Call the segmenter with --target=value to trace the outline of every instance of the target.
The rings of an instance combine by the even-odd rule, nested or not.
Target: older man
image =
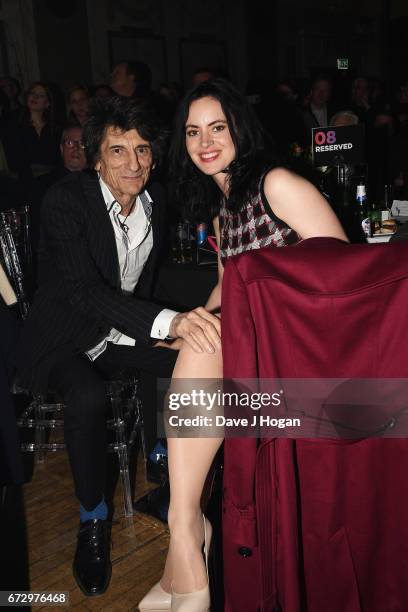
[[[30,186],[28,197],[30,203],[31,231],[32,250],[34,258],[35,271],[37,267],[37,255],[40,232],[40,223],[42,204],[45,195],[51,186],[72,172],[76,172],[84,170],[87,164],[82,137],[82,127],[74,125],[68,125],[62,132],[60,144],[61,163],[50,172],[35,178]]]
[[[164,339],[169,336],[183,338],[197,350],[212,352],[219,343],[219,320],[203,309],[181,314],[167,310],[149,301],[163,230],[163,192],[154,182],[146,189],[152,170],[162,157],[163,137],[155,118],[131,100],[117,97],[97,103],[84,129],[84,139],[89,166],[97,172],[72,173],[52,188],[44,199],[40,267],[40,286],[24,330],[20,354],[20,377],[33,389],[45,390],[49,384],[61,394],[65,402],[65,437],[77,495],[81,505],[78,542],[74,563],[74,574],[81,589],[87,595],[101,594],[108,587],[111,570],[107,507],[104,499],[107,402],[102,375],[122,366],[130,366],[145,373],[151,385],[151,375],[170,376],[177,353],[169,349],[152,346],[154,339]],[[151,401],[149,407],[152,412],[156,409]]]
[[[30,194],[30,199],[40,203],[46,192],[51,186],[71,172],[76,172],[84,170],[87,165],[83,141],[82,127],[75,125],[68,125],[63,130],[61,137],[60,145],[61,163],[50,172],[37,177],[33,183],[32,190],[34,195]]]
[[[79,126],[73,125],[75,126],[69,126],[64,129],[62,134],[60,148],[64,168],[70,172],[77,171],[82,171],[86,166],[86,160],[82,136],[82,128]]]

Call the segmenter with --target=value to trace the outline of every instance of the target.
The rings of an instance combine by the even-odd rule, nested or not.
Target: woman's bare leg
[[[180,593],[198,590],[206,586],[207,578],[201,551],[204,534],[200,505],[201,496],[206,478],[216,453],[222,442],[222,438],[176,438],[168,437],[168,455],[171,497],[170,495],[169,522],[171,537],[169,551],[161,584],[168,591],[173,590]],[[172,379],[222,379],[222,355],[219,349],[214,354],[196,353],[185,344],[179,353]]]

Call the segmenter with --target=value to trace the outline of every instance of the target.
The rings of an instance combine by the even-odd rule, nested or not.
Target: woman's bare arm
[[[283,221],[290,227],[303,239],[314,237],[331,237],[346,241],[348,240],[340,223],[327,201],[310,182],[295,174],[283,168],[275,168],[266,175],[264,186],[265,195],[275,215]]]

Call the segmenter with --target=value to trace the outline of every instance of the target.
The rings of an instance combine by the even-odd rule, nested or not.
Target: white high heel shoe
[[[154,612],[171,611],[171,601],[172,595],[163,589],[159,581],[151,589],[139,603],[138,608],[140,612]]]
[[[171,601],[171,612],[210,612],[210,592],[209,585],[208,562],[208,558],[212,535],[212,526],[203,514],[204,528],[204,554],[207,576],[207,585],[202,589],[187,593],[177,593],[172,590]]]

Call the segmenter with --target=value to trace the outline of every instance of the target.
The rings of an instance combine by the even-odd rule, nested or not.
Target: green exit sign
[[[340,70],[347,70],[349,67],[349,62],[348,58],[338,58],[337,61],[337,68]]]

